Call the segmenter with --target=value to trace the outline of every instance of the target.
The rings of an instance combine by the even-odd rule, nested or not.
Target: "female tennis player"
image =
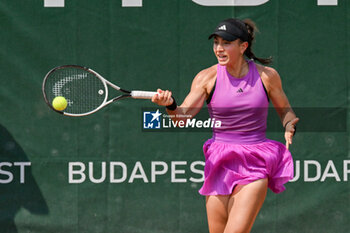
[[[182,104],[178,107],[172,95],[171,91],[158,89],[159,94],[153,96],[152,101],[162,106],[166,106],[168,114],[176,116],[172,120],[177,121],[176,115],[189,115],[195,116],[206,100],[210,116],[221,121],[221,128],[213,128],[213,137],[204,143],[203,149],[205,157],[205,179],[202,187],[199,191],[201,195],[205,195],[208,223],[210,233],[231,233],[236,232],[245,233],[250,232],[257,215],[265,199],[268,187],[275,193],[281,192],[285,189],[284,184],[293,178],[293,162],[291,154],[288,149],[296,129],[296,124],[299,120],[293,111],[283,90],[280,77],[275,69],[265,66],[270,63],[270,59],[257,58],[252,51],[252,45],[254,38],[255,24],[250,20],[242,20],[230,18],[219,23],[214,32],[208,37],[213,39],[213,50],[218,63],[198,73],[194,79],[189,93]],[[269,101],[272,101],[285,129],[286,146],[279,142],[265,138],[267,114]]]

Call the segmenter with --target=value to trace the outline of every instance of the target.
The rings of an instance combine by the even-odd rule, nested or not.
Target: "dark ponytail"
[[[252,20],[248,19],[243,20],[243,21],[248,31],[248,46],[244,54],[250,59],[254,59],[252,60],[257,61],[260,63],[264,65],[267,65],[271,63],[272,61],[272,57],[266,58],[262,58],[256,57],[252,50],[252,44],[254,40],[255,36],[255,31],[259,31],[258,30],[255,24]]]

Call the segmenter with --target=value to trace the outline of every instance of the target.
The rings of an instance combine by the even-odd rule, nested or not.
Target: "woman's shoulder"
[[[204,87],[206,87],[212,83],[215,82],[216,78],[217,70],[217,65],[213,65],[213,66],[206,68],[200,71],[195,77],[193,81],[198,84]]]
[[[198,77],[200,79],[213,79],[211,78],[216,77],[217,69],[217,64],[216,64],[214,65],[213,65],[207,68],[200,71],[196,76],[196,78]]]
[[[212,66],[202,70],[198,73],[194,79],[194,81],[195,83],[203,88],[204,88],[207,93],[208,94],[213,87],[216,80],[217,72],[217,64],[213,65]]]
[[[260,76],[264,82],[271,83],[275,82],[280,80],[280,77],[278,73],[274,68],[267,66],[255,63],[256,66]]]

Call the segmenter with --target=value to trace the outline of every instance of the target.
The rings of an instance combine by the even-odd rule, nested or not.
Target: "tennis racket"
[[[66,65],[54,68],[48,72],[43,81],[42,90],[45,101],[52,110],[67,116],[74,116],[76,117],[89,115],[96,112],[111,103],[124,98],[145,99],[151,99],[153,95],[157,94],[157,92],[135,90],[131,91],[125,90],[103,78],[103,77],[91,69],[76,65]],[[56,110],[52,105],[53,99],[59,96],[61,96],[65,98],[67,102],[67,107],[61,111]],[[124,94],[108,99],[109,95],[108,86],[123,93]]]

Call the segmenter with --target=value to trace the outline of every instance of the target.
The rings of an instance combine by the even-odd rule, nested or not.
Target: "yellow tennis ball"
[[[60,96],[58,96],[54,98],[52,102],[52,105],[55,110],[62,111],[67,107],[67,101],[64,97]]]

